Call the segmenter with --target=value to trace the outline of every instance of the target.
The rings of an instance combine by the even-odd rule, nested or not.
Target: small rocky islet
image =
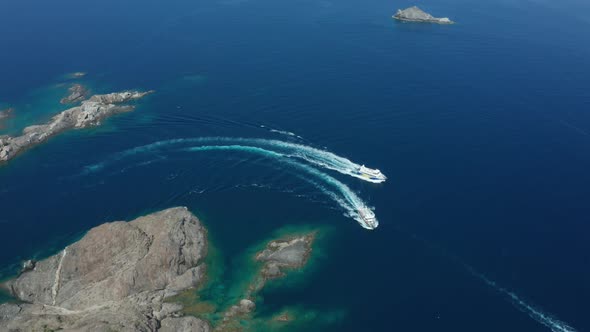
[[[207,278],[208,267],[208,242],[207,231],[198,219],[185,207],[177,207],[150,214],[128,222],[120,221],[103,224],[92,229],[82,238],[55,255],[38,262],[30,261],[26,262],[20,275],[2,285],[18,302],[0,304],[0,325],[9,331],[177,331],[207,332],[212,331],[243,331],[244,320],[251,319],[256,307],[257,294],[269,280],[283,277],[291,270],[303,268],[310,257],[316,232],[287,236],[271,241],[251,259],[261,264],[253,281],[239,300],[219,313],[222,318],[215,322],[185,314],[183,304],[175,301],[175,297],[184,292],[196,293]],[[285,323],[297,318],[283,312],[278,320]]]
[[[401,21],[414,22],[432,23],[443,24],[452,24],[455,23],[448,18],[446,17],[441,18],[437,18],[425,12],[416,6],[415,6],[404,9],[399,9],[393,16],[393,18]]]

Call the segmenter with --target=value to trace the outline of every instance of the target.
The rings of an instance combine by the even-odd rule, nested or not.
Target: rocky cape
[[[402,10],[398,10],[396,14],[392,17],[400,21],[419,22],[433,23],[442,24],[453,24],[454,22],[450,20],[450,19],[446,17],[442,18],[437,18],[432,16],[432,15],[425,12],[419,8],[415,6]]]
[[[60,113],[55,116],[46,124],[29,126],[25,128],[20,136],[0,136],[0,162],[6,162],[15,157],[18,153],[37,145],[45,141],[51,137],[67,130],[85,128],[99,125],[103,119],[118,113],[127,112],[133,110],[134,106],[124,104],[139,99],[153,92],[153,91],[142,92],[138,91],[125,91],[123,92],[92,96],[90,99],[83,101],[81,105],[71,108]]]
[[[178,293],[198,286],[205,277],[205,265],[203,261],[207,253],[207,233],[197,218],[184,207],[169,209],[148,215],[129,222],[118,221],[101,225],[91,230],[80,240],[55,255],[34,264],[15,279],[9,281],[4,285],[20,302],[0,305],[0,325],[3,331],[160,331],[183,331],[206,332],[211,330],[207,322],[191,316],[181,316],[182,306],[176,303],[167,303],[166,299]]]

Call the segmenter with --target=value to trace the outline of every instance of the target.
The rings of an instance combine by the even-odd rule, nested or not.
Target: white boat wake
[[[325,168],[369,182],[378,183],[384,182],[386,178],[380,179],[369,178],[357,172],[362,166],[344,157],[339,156],[331,152],[299,144],[285,142],[278,140],[261,139],[218,137],[204,137],[200,138],[188,138],[165,140],[127,150],[117,154],[110,158],[100,163],[86,167],[86,174],[100,169],[115,161],[131,156],[176,145],[189,144],[243,144],[267,149],[279,153],[284,157],[294,158],[303,160],[315,166]]]
[[[492,288],[504,296],[519,310],[525,313],[530,317],[539,323],[546,326],[554,332],[576,332],[576,329],[561,321],[549,314],[544,312],[530,304],[526,302],[513,292],[510,291],[500,286],[495,282],[491,280],[484,275],[476,271],[471,267],[465,264],[462,265],[468,270],[470,274],[479,279]]]
[[[511,303],[515,308],[524,313],[537,322],[547,327],[554,332],[577,332],[577,330],[566,323],[556,318],[552,315],[527,302],[515,293],[497,284],[497,283],[475,269],[460,258],[446,249],[423,238],[413,233],[408,233],[402,229],[398,228],[397,230],[407,234],[413,239],[419,242],[427,248],[434,254],[437,254],[448,259],[462,268],[472,276],[478,279],[491,288]]]
[[[289,160],[286,155],[272,151],[257,147],[240,145],[211,145],[209,146],[201,146],[185,148],[183,151],[196,152],[219,151],[236,151],[252,153],[278,160],[317,178],[320,181],[316,181],[304,176],[298,176],[310,183],[334,200],[340,206],[346,210],[348,216],[356,220],[363,228],[372,230],[379,226],[377,219],[368,222],[367,218],[362,216],[361,213],[372,213],[370,208],[347,186],[343,183],[332,177],[310,166]],[[334,189],[332,190],[326,188],[325,183]]]
[[[303,139],[303,137],[298,135],[293,132],[288,131],[284,130],[274,129],[270,127],[264,125],[260,125],[260,128],[264,128],[268,130],[270,132],[282,135],[288,136],[294,138],[301,139],[299,140]]]

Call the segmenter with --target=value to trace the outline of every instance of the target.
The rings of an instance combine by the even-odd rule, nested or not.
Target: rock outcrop
[[[71,104],[78,103],[84,100],[87,96],[89,92],[83,85],[79,84],[73,84],[68,90],[68,95],[60,100],[61,105],[62,104]]]
[[[77,79],[85,77],[88,74],[85,72],[74,72],[66,75],[67,78],[73,79]]]
[[[243,298],[236,304],[223,313],[223,318],[219,325],[215,326],[215,331],[221,332],[228,331],[241,331],[240,325],[240,320],[247,320],[256,307],[255,301],[257,293],[262,290],[269,280],[284,277],[287,271],[302,268],[308,261],[311,254],[313,244],[315,237],[315,232],[309,234],[297,236],[290,236],[280,239],[272,241],[267,244],[266,248],[255,255],[254,260],[263,264]]]
[[[303,267],[306,263],[311,252],[311,248],[315,235],[315,233],[277,240],[270,242],[265,249],[257,254],[255,259],[260,262],[265,262],[261,272],[261,276],[264,281],[284,276],[287,269],[294,269]]]
[[[448,18],[444,17],[445,18],[437,18],[423,11],[417,7],[415,6],[402,10],[398,10],[396,14],[392,16],[394,18],[403,21],[418,22],[422,22],[444,24],[451,24],[455,23]]]
[[[31,270],[26,270],[17,278],[6,283],[5,287],[22,303],[12,303],[0,305],[0,325],[3,331],[44,331],[49,330],[72,331],[183,331],[206,332],[210,330],[208,323],[194,317],[181,317],[182,306],[175,303],[165,303],[165,299],[180,292],[197,286],[204,278],[205,266],[202,262],[206,255],[207,245],[206,232],[196,217],[185,208],[173,208],[142,217],[130,222],[114,222],[101,225],[89,231],[82,239],[55,255],[36,263]]]
[[[107,94],[103,95],[96,95],[85,101],[79,106],[71,108],[60,113],[55,116],[46,124],[29,126],[24,129],[22,135],[13,137],[11,136],[0,136],[0,162],[7,162],[21,152],[45,141],[49,138],[64,131],[72,129],[79,129],[99,125],[103,119],[118,113],[134,110],[134,106],[124,104],[141,98],[154,91],[141,92],[139,91],[126,91],[124,92]]]

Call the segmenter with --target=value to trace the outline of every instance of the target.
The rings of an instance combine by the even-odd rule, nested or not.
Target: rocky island
[[[442,24],[453,24],[454,22],[450,20],[450,19],[446,17],[442,18],[437,18],[432,16],[432,15],[425,12],[419,8],[415,6],[402,10],[398,10],[396,14],[392,17],[400,21],[419,22],[433,23]]]
[[[311,254],[312,247],[315,237],[315,232],[296,236],[287,236],[283,238],[271,241],[263,250],[255,254],[254,260],[260,264],[262,264],[255,275],[253,280],[248,286],[242,298],[222,314],[223,320],[216,326],[215,331],[242,331],[243,321],[251,320],[251,315],[256,307],[255,301],[258,293],[262,290],[269,280],[280,278],[285,276],[288,271],[301,268],[306,265]],[[282,322],[289,322],[294,319],[285,314],[281,314]],[[283,319],[286,317],[290,319]]]
[[[45,141],[55,135],[70,129],[79,129],[99,125],[102,120],[117,113],[127,112],[133,110],[134,106],[124,104],[141,98],[153,92],[153,91],[142,92],[138,91],[125,91],[123,92],[92,96],[90,99],[83,101],[81,105],[71,108],[60,113],[55,116],[46,124],[29,126],[25,128],[20,136],[0,136],[0,162],[7,162],[21,152]]]
[[[80,84],[73,84],[68,90],[68,95],[60,100],[61,105],[62,104],[72,104],[80,102],[84,100],[87,96],[89,91],[82,85]]]
[[[205,262],[208,251],[207,232],[198,219],[183,206],[150,214],[128,222],[120,221],[103,224],[90,230],[83,238],[54,255],[38,262],[26,261],[20,275],[2,285],[20,302],[0,304],[0,326],[8,331],[162,331],[208,332],[213,331],[244,331],[245,321],[251,321],[256,305],[257,294],[269,280],[282,277],[290,270],[304,267],[310,256],[315,233],[287,236],[270,242],[252,258],[253,263],[259,265],[252,280],[236,303],[217,312],[218,320],[212,321],[185,314],[183,304],[175,300],[178,295],[187,292],[197,295],[199,286],[203,284],[210,266]],[[291,313],[282,313],[271,319],[276,323],[286,324],[296,319]]]

